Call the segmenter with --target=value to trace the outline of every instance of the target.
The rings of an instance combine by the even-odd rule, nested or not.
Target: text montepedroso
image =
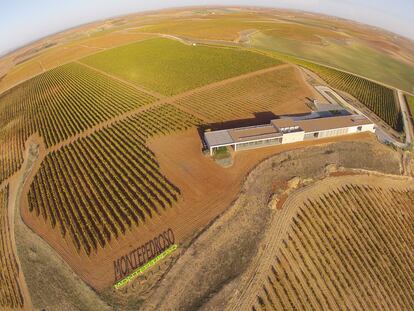
[[[143,265],[163,252],[175,243],[175,238],[172,229],[168,229],[157,236],[133,250],[130,253],[123,256],[114,261],[114,268],[115,282],[116,282],[128,275],[133,271],[139,267]]]

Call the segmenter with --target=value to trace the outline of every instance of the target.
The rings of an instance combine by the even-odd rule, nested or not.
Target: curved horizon
[[[93,1],[79,5],[65,3],[66,9],[60,4],[48,8],[55,14],[47,14],[47,18],[40,13],[35,11],[43,8],[42,3],[50,3],[50,0],[41,0],[35,8],[30,9],[30,5],[25,5],[24,8],[20,7],[19,13],[11,12],[7,14],[8,10],[17,10],[21,4],[17,3],[3,3],[0,7],[6,14],[5,18],[0,19],[0,25],[4,29],[17,29],[17,35],[12,32],[6,32],[0,33],[0,56],[3,57],[38,41],[59,33],[84,26],[88,24],[124,16],[150,12],[184,8],[189,7],[231,7],[294,10],[344,19],[371,27],[379,28],[410,40],[414,42],[414,30],[410,29],[408,17],[406,23],[407,27],[400,28],[405,24],[405,20],[398,19],[398,14],[390,15],[385,8],[372,7],[371,1],[361,6],[376,12],[370,19],[361,17],[368,14],[365,10],[358,10],[353,5],[354,0],[348,0],[340,3],[336,1],[325,6],[320,4],[330,0],[296,0],[292,1],[280,0],[278,4],[268,5],[266,0],[251,5],[249,0],[243,0],[238,4],[228,1],[218,6],[208,0],[201,4],[194,3],[190,0],[183,0],[171,6],[159,6],[158,3],[145,5],[140,8],[134,8],[138,4],[130,0],[123,0],[124,6],[118,4],[113,8],[114,1],[109,0],[99,1],[101,7],[93,12],[88,7]],[[406,3],[408,9],[402,8],[400,9],[409,15],[414,9],[414,3]],[[65,18],[58,18],[54,16],[59,10],[67,13]],[[24,19],[26,24],[33,24],[36,26],[28,28],[21,26],[21,19]],[[334,14],[340,7],[349,9],[343,11]],[[7,23],[15,23],[20,25],[11,28]],[[383,24],[374,23],[376,19],[382,20]],[[400,24],[396,23],[392,26],[392,20],[399,20]],[[397,0],[393,2],[405,3],[406,0]],[[172,1],[165,1],[166,5]],[[29,16],[24,18],[25,14]],[[82,7],[83,11],[78,8]]]

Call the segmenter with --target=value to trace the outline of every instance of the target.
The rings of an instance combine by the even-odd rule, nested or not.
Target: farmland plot
[[[242,118],[251,118],[255,112],[265,112],[270,111],[280,114],[289,114],[309,112],[310,110],[305,104],[307,96],[314,97],[309,88],[305,86],[299,75],[298,70],[293,67],[283,67],[258,75],[224,84],[205,90],[201,90],[179,99],[176,103],[201,114],[207,119],[215,122],[219,121],[234,120]]]
[[[330,85],[340,90],[347,92],[356,98],[389,125],[397,131],[402,131],[403,127],[401,112],[399,106],[397,105],[394,91],[386,87],[357,76],[319,65],[309,63],[304,66],[308,68],[317,74]]]
[[[279,216],[286,221],[285,230],[275,236],[270,243],[274,248],[264,268],[260,283],[249,310],[286,310],[290,309],[305,310],[409,310],[414,304],[414,266],[412,261],[414,240],[414,189],[410,181],[394,180],[377,177],[359,177],[344,177],[331,178],[308,188],[287,200]],[[289,219],[284,216],[292,213],[293,217]]]
[[[24,301],[19,282],[19,269],[13,249],[11,241],[11,236],[8,209],[8,185],[6,188],[0,191],[0,308],[11,309],[21,309],[24,305]]]
[[[414,96],[408,95],[407,94],[406,98],[408,105],[411,115],[412,118],[414,118]]]
[[[152,108],[130,118],[75,142],[47,155],[31,186],[28,196],[30,211],[36,216],[41,217],[53,227],[59,228],[61,235],[66,237],[67,233],[78,251],[83,251],[89,255],[99,247],[103,247],[112,239],[120,236],[133,226],[137,226],[158,215],[177,200],[181,191],[163,176],[153,153],[146,145],[147,140],[154,135],[165,135],[171,132],[185,129],[199,123],[194,117],[168,104]]]
[[[122,78],[136,83],[165,95],[173,95],[217,81],[280,64],[280,61],[255,53],[233,48],[186,45],[177,41],[163,38],[155,38],[105,51],[80,60],[86,64]]]
[[[4,180],[18,169],[22,162],[22,155],[26,139],[37,130],[45,141],[47,147],[52,146],[99,123],[118,115],[153,102],[157,99],[144,92],[139,91],[132,87],[98,73],[81,65],[73,63],[56,68],[23,83],[0,96],[0,143],[7,148],[2,148],[0,152],[0,181]]]
[[[395,92],[391,89],[387,87],[358,76],[328,67],[317,64],[288,55],[275,52],[267,52],[265,53],[286,61],[297,64],[314,72],[327,83],[334,88],[341,90],[353,96],[395,130],[401,132],[403,129],[402,115],[396,97]]]

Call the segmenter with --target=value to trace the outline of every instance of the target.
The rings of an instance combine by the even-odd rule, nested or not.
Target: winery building
[[[299,142],[362,132],[371,132],[375,133],[375,126],[370,120],[363,116],[351,114],[343,115],[331,115],[323,117],[306,118],[284,117],[272,120],[270,124],[237,128],[206,132],[204,134],[205,141],[211,156],[217,148],[231,146],[235,151],[289,143]]]

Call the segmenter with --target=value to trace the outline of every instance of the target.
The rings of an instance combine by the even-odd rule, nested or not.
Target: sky
[[[414,0],[408,0],[283,0],[158,0],[146,1],[134,0],[0,0],[0,55],[43,37],[66,29],[86,23],[110,17],[142,11],[172,7],[198,5],[247,5],[281,8],[290,8],[326,14],[351,19],[367,24],[378,26],[404,36],[414,39],[414,29],[411,22],[414,10]]]

